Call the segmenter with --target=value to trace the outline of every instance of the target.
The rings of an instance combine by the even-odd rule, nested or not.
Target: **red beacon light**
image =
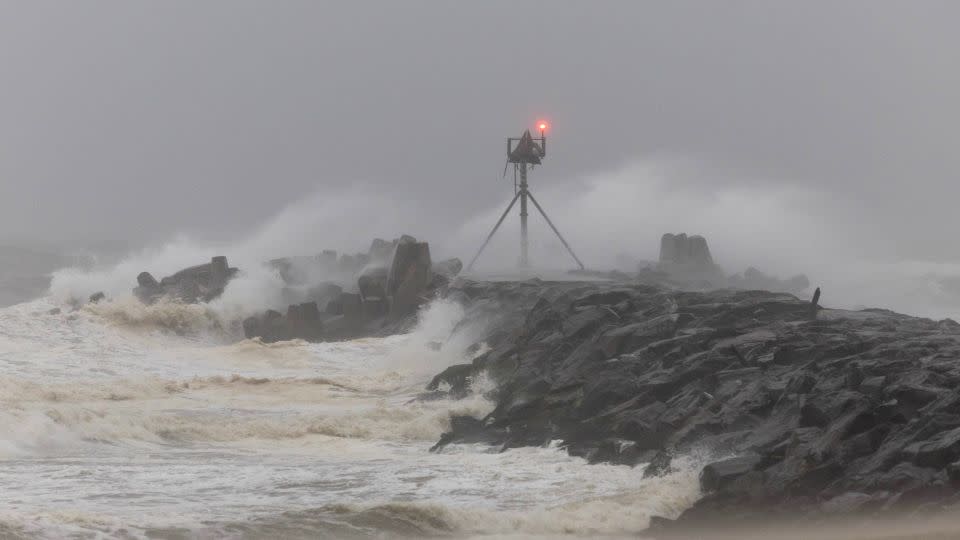
[[[542,121],[538,123],[538,128],[541,133],[545,132],[547,130],[548,124]]]

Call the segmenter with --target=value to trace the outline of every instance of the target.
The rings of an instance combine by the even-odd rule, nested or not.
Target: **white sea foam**
[[[237,526],[265,537],[294,526],[311,511],[355,522],[354,529],[389,534],[436,526],[458,535],[620,532],[640,530],[651,513],[669,513],[696,497],[696,482],[684,476],[681,490],[644,510],[642,468],[592,466],[555,448],[527,448],[498,454],[483,446],[452,446],[437,454],[427,450],[449,426],[450,414],[486,415],[494,406],[483,397],[484,380],[474,382],[479,391],[461,401],[414,399],[430,377],[448,365],[469,361],[476,326],[460,324],[464,313],[460,305],[437,300],[421,313],[417,329],[407,335],[332,343],[238,341],[211,307],[175,304],[135,305],[119,300],[51,314],[52,298],[0,310],[0,426],[0,485],[23,487],[0,491],[0,536],[47,537],[142,537],[147,529],[191,530],[198,535],[233,537]],[[388,520],[371,525],[387,513],[408,524],[402,527]]]

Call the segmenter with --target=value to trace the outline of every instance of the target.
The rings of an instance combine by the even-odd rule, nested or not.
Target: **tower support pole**
[[[476,261],[482,253],[510,211],[513,207],[520,196],[520,192],[517,192],[501,216],[478,251],[467,266],[466,270],[470,271]]]
[[[578,264],[581,270],[585,269],[584,265],[577,256],[567,242],[542,208],[530,192],[527,192],[527,194],[553,231],[561,241],[563,245]]]
[[[520,169],[520,187],[519,192],[521,204],[520,208],[521,226],[521,248],[520,267],[525,268],[529,267],[528,246],[528,222],[527,199],[529,194],[528,190],[527,175],[527,163],[521,163],[519,167]]]

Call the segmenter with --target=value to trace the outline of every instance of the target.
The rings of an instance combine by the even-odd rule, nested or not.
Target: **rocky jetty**
[[[796,275],[787,279],[780,279],[774,276],[768,275],[753,267],[748,267],[743,273],[730,276],[727,280],[727,285],[732,288],[750,290],[766,290],[796,292],[804,291],[810,287],[810,283],[808,279],[805,275],[801,274]]]
[[[286,285],[285,292],[291,302],[285,314],[270,310],[243,320],[244,336],[270,342],[294,339],[317,341],[338,340],[403,331],[411,325],[420,306],[434,297],[437,291],[459,273],[462,263],[456,258],[433,265],[428,244],[406,235],[391,242],[375,238],[367,253],[337,256],[337,252],[327,251],[316,257],[285,258],[271,261],[271,265],[278,270]]]
[[[688,236],[684,233],[675,234],[665,233],[661,239],[659,262],[663,265],[675,265],[703,271],[710,271],[714,265],[706,239],[699,235]]]
[[[480,283],[458,279],[444,293],[473,309],[495,310],[499,317],[485,339],[490,349],[471,363],[449,367],[430,383],[427,396],[465,397],[477,376],[489,377],[497,385],[490,395],[497,407],[485,418],[457,417],[434,449],[456,442],[485,442],[503,449],[561,441],[570,453],[591,460],[646,467],[646,474],[664,474],[678,455],[707,456],[701,472],[702,499],[675,521],[654,519],[650,533],[660,535],[717,522],[784,515],[788,519],[938,509],[960,503],[960,325],[951,320],[936,321],[880,310],[846,311],[821,308],[819,302],[771,292],[723,290],[692,292],[631,283]]]
[[[145,303],[152,303],[161,298],[167,298],[189,303],[206,302],[218,297],[223,291],[227,284],[237,273],[239,269],[229,267],[226,256],[214,256],[210,263],[198,265],[184,269],[171,276],[165,277],[158,281],[148,271],[141,272],[137,277],[138,286],[132,290],[134,295]]]
[[[450,259],[433,264],[428,244],[406,234],[390,242],[375,238],[366,253],[341,254],[333,250],[324,250],[317,255],[284,257],[268,261],[266,265],[276,273],[283,285],[281,293],[287,307],[285,312],[268,309],[241,321],[246,338],[259,338],[267,342],[300,339],[311,341],[326,341],[402,332],[414,324],[419,307],[459,274],[463,266],[459,259]],[[216,256],[210,263],[187,268],[158,281],[148,271],[137,275],[138,286],[132,291],[143,303],[153,303],[161,298],[186,303],[208,302],[220,296],[230,280],[240,271],[228,266],[226,257]],[[92,304],[105,299],[102,292],[90,297]]]
[[[689,290],[705,291],[726,288],[746,290],[764,290],[797,294],[804,294],[810,286],[808,278],[800,273],[785,280],[751,267],[740,273],[727,275],[722,267],[715,263],[706,239],[699,235],[675,234],[667,233],[661,237],[659,257],[658,261],[636,261],[621,253],[617,266],[619,270],[611,272],[592,273],[598,277],[615,280],[634,279],[644,284]],[[630,267],[636,268],[635,272],[623,271]]]

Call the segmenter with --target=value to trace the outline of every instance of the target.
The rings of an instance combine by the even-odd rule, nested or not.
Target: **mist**
[[[803,272],[825,289],[824,301],[853,306],[877,305],[921,313],[950,314],[954,300],[943,280],[953,275],[958,258],[955,172],[960,162],[951,148],[959,121],[954,97],[960,90],[953,21],[959,10],[952,2],[775,5],[741,0],[714,7],[683,2],[655,3],[610,2],[602,10],[590,5],[490,2],[477,5],[315,3],[294,1],[272,6],[249,1],[139,5],[104,0],[80,4],[49,1],[0,5],[0,66],[7,77],[0,93],[0,179],[0,244],[121,262],[110,279],[75,273],[68,288],[61,271],[52,291],[126,291],[137,272],[146,269],[161,275],[221,252],[247,269],[267,258],[326,249],[362,251],[371,238],[411,234],[430,241],[434,252],[469,259],[512,195],[510,181],[501,177],[504,140],[543,118],[550,122],[550,154],[531,177],[532,190],[589,268],[605,268],[628,259],[654,260],[660,234],[677,231],[705,235],[718,262],[731,274],[751,265],[782,276]],[[535,264],[566,270],[572,263],[535,213],[532,218]],[[481,268],[510,267],[517,261],[516,221],[512,216],[478,264]]]
[[[960,292],[951,288],[952,280],[960,277],[960,265],[921,259],[870,257],[859,239],[863,226],[854,215],[834,211],[838,203],[830,191],[775,183],[704,187],[701,179],[711,171],[687,158],[634,159],[620,167],[551,183],[549,164],[531,172],[531,190],[588,269],[600,270],[615,268],[631,271],[657,260],[661,234],[668,232],[705,235],[715,260],[728,276],[752,266],[781,277],[803,273],[824,290],[823,303],[839,308],[881,307],[929,317],[960,317]],[[347,253],[365,252],[373,238],[394,238],[407,233],[429,242],[435,261],[454,256],[469,262],[513,196],[510,180],[502,180],[503,202],[464,217],[462,225],[445,231],[431,224],[433,201],[391,199],[365,186],[354,186],[335,192],[315,192],[281,210],[240,237],[228,241],[212,242],[184,234],[95,268],[67,268],[54,273],[51,292],[58,300],[83,299],[100,290],[115,298],[129,295],[139,271],[149,271],[161,277],[221,253],[243,271],[214,306],[226,315],[243,316],[264,308],[285,309],[282,279],[263,263],[277,257],[315,254],[327,248]],[[515,207],[476,263],[475,276],[513,270],[519,261],[519,216]],[[577,266],[532,205],[530,209],[531,258],[535,269],[558,275]]]
[[[704,525],[720,536],[878,538],[884,534],[950,535],[957,523],[934,516],[960,501],[960,241],[959,183],[960,3],[943,0],[771,2],[767,0],[442,1],[250,0],[0,0],[0,425],[0,488],[0,536],[334,538],[676,536]],[[517,192],[511,161],[529,170],[529,263],[516,205],[486,246],[485,240]],[[546,137],[513,157],[510,143],[528,130]]]

